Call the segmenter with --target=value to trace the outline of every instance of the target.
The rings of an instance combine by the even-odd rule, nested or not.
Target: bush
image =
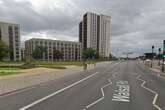
[[[29,63],[26,63],[19,68],[24,69],[29,69],[37,67],[33,64]]]

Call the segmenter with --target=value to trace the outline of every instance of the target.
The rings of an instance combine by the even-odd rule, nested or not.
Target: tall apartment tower
[[[110,53],[110,28],[111,18],[110,16],[102,15],[103,14],[99,15],[94,13],[87,12],[83,17],[83,19],[79,24],[79,42],[83,43],[82,44],[83,50],[86,50],[88,48],[92,48],[99,52],[99,54],[103,57],[109,57]]]
[[[1,22],[0,20],[0,40],[1,40],[7,44],[10,50],[10,52],[9,56],[6,56],[5,60],[15,61],[19,61],[21,60],[21,56],[20,43],[20,25],[18,24],[14,24],[5,22]]]

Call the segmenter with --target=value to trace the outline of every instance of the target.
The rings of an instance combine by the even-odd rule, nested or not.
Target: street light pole
[[[162,72],[164,72],[164,67],[165,69],[164,65],[165,57],[165,39],[163,42],[163,55],[162,68]]]
[[[153,56],[154,48],[154,44],[152,47],[152,57],[151,64],[151,69],[153,65],[153,58],[154,54]]]
[[[158,57],[159,61],[158,66],[160,66],[161,54],[161,48],[158,49],[159,53],[159,56]]]

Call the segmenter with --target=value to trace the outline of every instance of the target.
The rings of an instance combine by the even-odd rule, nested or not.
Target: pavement
[[[149,63],[145,65],[146,64],[141,61],[140,64],[144,65],[147,69],[148,68],[155,73],[155,74],[160,75],[164,77],[165,77],[165,72],[162,72],[162,65],[158,66],[158,62],[160,62],[158,60],[154,60],[152,65],[152,69],[151,66],[151,64]]]
[[[1,76],[0,79],[0,96],[6,94],[8,94],[14,91],[22,90],[27,89],[30,87],[31,88],[32,86],[39,85],[43,83],[45,83],[52,80],[66,76],[66,75],[75,74],[75,73],[83,71],[82,67],[78,66],[67,66],[67,69],[56,69],[42,68],[38,68],[22,70],[22,72],[24,73],[15,75]]]
[[[52,80],[41,85],[32,86],[31,88],[21,91],[14,92],[8,95],[0,96],[0,110],[165,110],[165,102],[164,104],[165,98],[165,77],[161,76],[157,76],[155,73],[139,63],[138,61],[126,61],[124,62],[119,62],[107,63],[101,64],[94,68],[86,71],[82,71],[75,74],[71,74],[57,79]]]

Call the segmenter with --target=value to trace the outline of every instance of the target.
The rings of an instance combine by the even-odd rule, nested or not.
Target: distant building
[[[81,60],[81,53],[82,48],[81,43],[77,42],[68,41],[64,41],[48,39],[43,39],[33,38],[31,39],[26,41],[25,44],[25,49],[26,57],[31,57],[32,59],[32,54],[33,52],[38,46],[43,47],[47,50],[46,51],[41,60],[49,61],[53,61],[58,59],[54,59],[54,54],[52,53],[56,50],[59,50],[63,55],[62,59],[59,60],[66,61],[72,61],[77,60],[77,61]]]
[[[154,59],[152,58],[156,57],[156,53],[145,53],[145,59]]]
[[[104,57],[109,57],[110,53],[110,40],[111,28],[110,26],[111,22],[111,18],[110,16],[102,15],[103,14],[99,15],[94,13],[87,12],[83,17],[83,22],[82,20],[79,24],[79,42],[83,43],[82,44],[83,50],[86,50],[88,48],[92,48],[98,51],[101,56]]]
[[[21,56],[20,43],[20,26],[19,24],[15,24],[11,23],[3,22],[0,21],[0,40],[1,40],[7,44],[10,50],[10,52],[9,56],[6,57],[5,60],[15,61],[19,61],[21,60]]]

